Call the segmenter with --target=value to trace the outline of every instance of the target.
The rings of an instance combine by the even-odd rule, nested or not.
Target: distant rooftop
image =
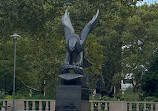
[[[140,6],[144,4],[150,5],[153,4],[158,3],[158,0],[140,0],[137,2],[137,6]]]

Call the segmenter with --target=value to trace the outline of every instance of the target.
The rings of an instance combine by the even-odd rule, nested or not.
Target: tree
[[[118,93],[120,88],[120,83],[122,71],[122,47],[123,43],[122,38],[123,30],[126,24],[127,18],[133,14],[134,10],[134,8],[130,5],[128,5],[128,2],[124,2],[120,0],[121,1],[107,1],[103,8],[103,6],[102,5],[101,11],[102,13],[100,18],[99,18],[101,21],[99,25],[99,27],[96,34],[97,34],[98,37],[100,37],[100,43],[103,47],[103,54],[105,57],[106,58],[102,66],[102,73],[104,80],[103,84],[104,83],[105,83],[102,88],[102,91],[107,95],[113,96],[113,90],[115,86]]]
[[[137,90],[140,86],[142,82],[142,76],[146,70],[150,67],[149,64],[150,59],[152,59],[152,55],[154,51],[157,47],[157,41],[158,31],[154,28],[158,25],[157,22],[157,13],[156,9],[157,5],[155,5],[149,6],[145,5],[141,7],[138,7],[134,15],[130,17],[128,17],[126,27],[125,25],[125,30],[123,33],[123,41],[124,46],[122,56],[123,54],[123,63],[122,61],[123,68],[123,72],[124,74],[131,73],[133,74],[133,81],[134,91],[138,91]]]
[[[145,96],[153,96],[158,97],[158,53],[157,53],[150,63],[150,67],[148,71],[143,75],[143,82],[141,86],[143,91],[145,92]]]

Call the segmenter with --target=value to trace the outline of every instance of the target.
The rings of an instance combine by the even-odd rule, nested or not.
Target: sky
[[[149,5],[151,4],[158,3],[158,0],[144,0],[142,1],[137,3],[137,6],[143,5],[145,3]]]

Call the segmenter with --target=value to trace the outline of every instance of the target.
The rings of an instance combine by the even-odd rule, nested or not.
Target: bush
[[[2,100],[1,102],[0,100],[0,106],[4,105],[3,104]]]
[[[151,101],[158,102],[158,98],[157,97],[149,96],[147,97],[146,98],[145,96],[144,101]]]
[[[129,88],[125,90],[124,94],[122,94],[119,96],[117,97],[121,100],[130,101],[141,101],[142,100],[141,96],[142,98],[142,94],[140,90],[136,91],[138,92],[133,92],[133,88]]]
[[[15,99],[55,99],[55,97],[53,95],[51,96],[35,95],[34,95],[31,97],[30,97],[27,95],[20,94],[16,94],[15,97]],[[11,95],[4,95],[3,93],[3,96],[0,96],[1,98],[0,99],[11,99],[14,97]]]
[[[4,93],[0,92],[0,99],[4,99]]]
[[[122,101],[120,100],[125,101],[142,101],[143,100],[143,96],[142,93],[143,95],[142,91],[138,90],[137,92],[133,92],[133,88],[127,88],[124,92],[124,94],[122,94],[121,90],[119,94],[118,92],[115,96],[115,97],[112,98],[107,96],[100,97],[99,93],[98,95],[97,93],[94,97],[90,97],[90,99],[100,100],[113,101]]]
[[[91,100],[100,100],[101,99],[101,95],[99,94],[95,94],[97,95],[92,95],[88,98]]]

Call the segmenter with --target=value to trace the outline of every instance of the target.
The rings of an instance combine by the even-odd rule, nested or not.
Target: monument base
[[[88,88],[84,88],[80,86],[82,85],[58,85],[56,89],[56,102],[55,111],[89,111],[89,93]]]

